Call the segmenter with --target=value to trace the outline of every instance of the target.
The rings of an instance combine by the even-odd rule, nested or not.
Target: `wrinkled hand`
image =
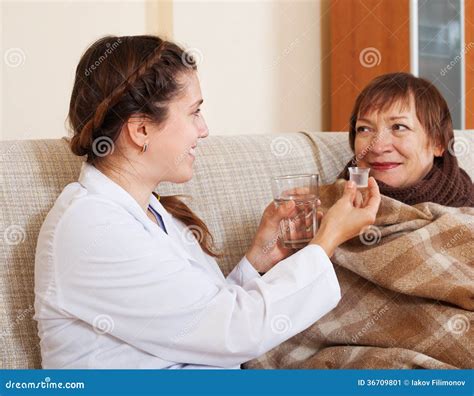
[[[370,176],[368,184],[367,195],[363,198],[353,182],[346,182],[343,195],[328,211],[325,216],[315,237],[310,243],[318,244],[325,250],[329,257],[333,254],[336,247],[346,241],[357,235],[364,227],[374,223],[381,199],[378,186],[374,178]]]

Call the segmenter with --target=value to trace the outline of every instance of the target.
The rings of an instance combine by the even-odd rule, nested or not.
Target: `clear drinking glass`
[[[355,182],[357,188],[367,188],[368,186],[368,180],[369,176],[370,168],[352,167],[347,168],[349,169],[350,180]]]
[[[295,208],[296,212],[294,216],[282,220],[280,224],[280,231],[284,247],[298,249],[304,247],[313,239],[317,231],[317,204],[319,197],[319,174],[302,174],[300,175],[291,175],[274,177],[272,180],[272,191],[275,204],[278,206],[292,200],[295,201]]]

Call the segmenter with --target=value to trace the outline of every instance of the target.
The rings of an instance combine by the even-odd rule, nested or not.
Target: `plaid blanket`
[[[337,307],[307,329],[260,357],[244,364],[245,368],[474,368],[474,362],[474,235],[474,208],[452,208],[430,203],[410,206],[383,196],[376,223],[362,231],[360,235],[339,247],[332,258],[340,284],[343,297]],[[342,183],[321,187],[321,200],[326,209],[342,194]]]

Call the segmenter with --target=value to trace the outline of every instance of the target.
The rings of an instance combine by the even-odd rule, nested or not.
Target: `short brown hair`
[[[390,108],[394,104],[399,102],[404,106],[409,104],[410,96],[414,98],[416,113],[418,119],[425,130],[429,140],[434,145],[439,145],[446,150],[454,136],[451,115],[447,103],[436,87],[430,82],[425,79],[416,77],[409,73],[400,72],[381,75],[372,80],[362,91],[357,98],[350,117],[349,138],[351,148],[354,150],[354,145],[356,133],[356,123],[359,116],[363,116],[372,111],[379,111]]]

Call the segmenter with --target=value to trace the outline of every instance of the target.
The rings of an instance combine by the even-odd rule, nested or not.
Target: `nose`
[[[209,135],[209,131],[207,127],[207,125],[202,131],[200,135],[200,138],[205,138]]]
[[[378,133],[373,138],[369,145],[370,151],[377,155],[387,152],[391,151],[392,147],[392,143],[391,134],[386,132],[384,129],[380,129]]]
[[[209,130],[206,122],[202,115],[201,116],[201,124],[199,127],[199,138],[206,138],[209,134]]]

